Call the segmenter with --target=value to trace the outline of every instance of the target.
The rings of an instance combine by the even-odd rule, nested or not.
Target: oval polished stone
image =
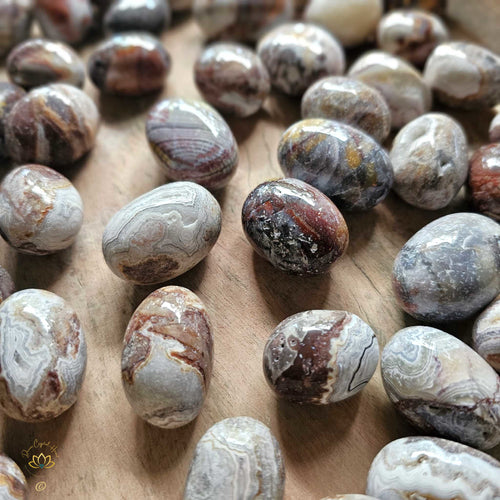
[[[55,418],[71,407],[75,403],[84,378],[87,356],[85,337],[79,320],[73,308],[62,298],[45,290],[28,289],[16,293],[0,304],[0,365],[2,369],[0,376],[0,408],[11,418],[27,422],[40,422]]]
[[[280,448],[270,429],[259,421],[249,417],[233,417],[221,421],[212,426],[203,436],[197,444],[187,479],[183,500],[233,499],[250,500],[259,498],[269,500],[282,500],[284,493],[285,471]]]
[[[64,84],[54,84],[34,89],[16,103],[7,117],[5,124],[5,140],[8,153],[15,161],[22,164],[35,163],[56,167],[64,167],[76,161],[90,151],[94,144],[99,125],[100,117],[97,108],[91,98],[78,88]]]
[[[0,497],[4,500],[24,500],[28,498],[28,485],[25,477],[22,471],[14,461],[5,455],[0,454]]]
[[[159,40],[148,33],[124,33],[115,35],[98,46],[89,58],[88,65],[89,76],[94,84],[103,92],[121,96],[142,96],[162,89],[171,66],[171,58]]]
[[[334,201],[340,209],[351,210],[367,210],[382,202],[388,194],[392,186],[393,180],[392,166],[389,157],[378,143],[362,131],[341,123],[323,119],[308,119],[295,123],[283,134],[278,149],[278,159],[283,172],[288,176],[297,178],[314,186]]]
[[[33,15],[33,6],[34,0],[2,0],[0,3],[0,58],[4,57],[14,46],[28,38],[31,30]]]
[[[341,122],[360,129],[374,138],[377,142],[382,143],[389,135],[391,128],[391,115],[388,105],[380,92],[357,80],[340,76],[322,78],[310,87],[303,96],[302,103],[302,118],[323,118]]]
[[[6,118],[16,102],[26,95],[26,92],[21,88],[16,85],[6,82],[0,82],[0,159],[8,156],[5,143],[5,124]]]
[[[348,246],[349,234],[344,218],[335,205],[317,189],[297,179],[282,179],[261,184],[250,193],[244,204],[242,212],[242,223],[247,238],[257,253],[280,270],[299,275],[314,275],[326,272],[333,263],[344,254]]]
[[[12,278],[6,269],[0,266],[0,303],[2,302],[16,291],[15,283],[13,282]]]
[[[314,310],[299,313],[291,316],[279,324],[270,337],[265,347],[263,360],[264,372],[268,384],[278,396],[293,402],[323,405],[338,402],[353,396],[364,388],[374,374],[379,358],[379,349],[376,335],[370,327],[356,315],[343,311]]]
[[[475,321],[473,328],[472,339],[472,343],[474,350],[480,354],[497,372],[500,372],[500,297],[497,300],[488,306]]]
[[[166,0],[115,0],[111,5],[104,18],[104,25],[107,30],[113,32],[140,31],[146,31],[154,33],[158,33],[170,25],[171,17],[170,3]]]
[[[377,89],[382,94],[390,108],[392,119],[391,123],[394,129],[399,129],[419,116],[430,111],[432,103],[432,96],[431,91],[419,72],[411,65],[399,58],[381,51],[372,51],[362,56],[350,67],[349,76],[357,79]]]
[[[18,85],[27,89],[56,82],[69,84],[82,88],[85,78],[85,68],[82,60],[72,48],[63,43],[42,39],[31,39],[13,48],[7,60],[7,69],[10,79]]]
[[[210,382],[213,360],[213,341],[209,318],[204,305],[194,293],[185,288],[174,286],[169,286],[157,290],[149,295],[139,306],[134,313],[129,323],[125,334],[121,365],[123,386],[128,400],[135,412],[143,419],[154,425],[168,429],[180,427],[189,423],[197,417],[203,405]]]
[[[102,242],[103,253],[107,264],[114,273],[121,278],[142,285],[160,283],[174,278],[188,271],[206,257],[218,239],[221,229],[221,211],[218,202],[205,188],[191,182],[177,182],[161,186],[137,198],[117,212],[108,223],[105,229]]]
[[[405,126],[398,134],[394,140],[390,156],[394,172],[394,182],[393,189],[403,200],[416,207],[428,210],[438,210],[448,205],[453,199],[467,180],[468,170],[468,147],[465,132],[460,124],[455,120],[447,115],[439,113],[428,113],[414,120]]]
[[[242,117],[250,116],[258,111],[269,94],[270,90],[270,82],[269,75],[261,60],[254,51],[240,44],[228,42],[224,43],[220,42],[211,45],[205,49],[196,62],[195,67],[195,82],[204,99],[221,112]]]
[[[407,313],[419,320],[429,322],[438,322],[460,320],[470,317],[491,302],[500,292],[500,225],[485,216],[469,213],[455,213],[435,220],[416,233],[403,247],[395,259],[392,278],[394,292],[399,305]]]
[[[281,92],[294,96],[302,95],[312,83],[325,76],[342,74],[345,69],[345,55],[342,47],[329,32],[313,24],[295,23],[281,25],[268,32],[259,42],[257,49],[258,54],[269,73],[272,85]]]
[[[487,454],[464,445],[448,440],[430,437],[407,437],[389,443],[377,454],[369,470],[366,493],[382,500],[390,500],[414,498],[440,500],[462,499],[489,500],[500,496],[500,463]]]
[[[427,434],[435,434],[483,449],[489,449],[500,443],[500,378],[485,360],[463,342],[449,334],[431,327],[417,326],[403,329],[394,335],[384,348],[381,359],[381,370],[384,386],[389,398],[399,412],[412,424]]]
[[[209,105],[201,101],[187,100],[179,98],[165,99],[153,107],[148,116],[146,124],[146,133],[151,149],[167,173],[169,179],[177,181],[190,181],[195,182],[209,189],[218,189],[224,187],[229,181],[235,172],[238,162],[238,149],[236,141],[228,125],[219,113]]]

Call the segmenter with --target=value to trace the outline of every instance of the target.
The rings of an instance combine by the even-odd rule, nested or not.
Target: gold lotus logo
[[[49,469],[53,467],[55,463],[52,459],[51,455],[45,455],[43,452],[38,455],[33,455],[32,460],[28,464],[31,468],[36,469]]]
[[[26,460],[25,464],[23,468],[27,476],[33,476],[46,469],[51,469],[56,465],[55,460],[59,458],[57,446],[49,441],[44,441],[35,439],[31,445],[27,449],[23,449],[21,453],[22,457]],[[34,488],[36,492],[43,492],[47,487],[47,483],[44,481],[40,481],[36,483]]]

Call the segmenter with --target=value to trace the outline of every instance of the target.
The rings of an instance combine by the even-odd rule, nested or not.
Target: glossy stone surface
[[[5,121],[5,140],[8,153],[19,164],[36,163],[53,167],[64,167],[76,161],[90,151],[94,144],[100,119],[98,110],[91,98],[78,88],[64,84],[54,84],[42,87],[33,90],[15,104]]]
[[[304,17],[307,21],[322,25],[338,38],[341,43],[345,46],[355,46],[367,41],[374,37],[377,24],[382,14],[382,0],[310,0],[305,12]]]
[[[398,134],[394,140],[390,156],[394,172],[394,182],[393,189],[401,198],[411,205],[427,210],[437,210],[446,206],[450,203],[466,181],[468,173],[468,153],[467,138],[461,125],[455,120],[447,115],[439,113],[428,113],[414,120],[405,126]]]
[[[323,118],[338,121],[362,130],[374,138],[377,142],[382,143],[390,133],[391,125],[391,113],[385,100],[379,91],[357,80],[340,76],[322,78],[310,87],[303,96],[302,103],[302,118]]]
[[[500,372],[500,297],[497,300],[487,307],[475,321],[472,334],[472,345],[475,351],[479,353],[497,372]]]
[[[500,113],[497,113],[491,122],[489,129],[489,138],[491,142],[500,142]]]
[[[15,285],[10,275],[6,269],[0,266],[0,303],[2,302],[11,295],[15,292]]]
[[[75,403],[83,381],[87,357],[85,337],[79,320],[73,308],[63,298],[44,290],[28,289],[16,293],[0,304],[0,408],[11,418],[27,422],[40,422],[55,418],[71,407]]]
[[[170,6],[168,0],[115,0],[111,5],[104,18],[104,26],[108,31],[115,32],[138,31],[146,31],[154,33],[158,33],[170,25],[171,15]]]
[[[313,310],[293,315],[279,324],[265,346],[263,359],[264,373],[268,384],[278,396],[295,403],[309,403],[321,405],[334,403],[351,397],[363,389],[372,377],[378,364],[379,354],[378,341],[372,329],[356,315],[343,311]]]
[[[224,187],[232,177],[238,164],[238,149],[236,141],[228,125],[219,113],[209,105],[201,101],[187,100],[179,98],[174,98],[161,101],[151,109],[146,122],[146,133],[151,149],[171,180],[195,182],[209,189],[218,189]]]
[[[0,454],[0,497],[3,500],[25,500],[28,495],[28,486],[24,474],[15,462],[5,455]]]
[[[7,82],[0,82],[0,159],[8,155],[5,144],[5,121],[8,114],[11,110],[16,102],[25,96],[26,92],[18,86]]]
[[[135,97],[145,95],[162,89],[171,66],[171,59],[159,39],[147,33],[137,33],[117,34],[100,44],[91,55],[88,61],[88,73],[93,83],[103,92],[114,95]]]
[[[340,209],[351,210],[368,210],[384,200],[391,188],[393,180],[392,167],[388,156],[376,141],[362,131],[341,123],[323,119],[308,119],[295,123],[283,134],[278,149],[278,159],[281,167],[287,176],[297,178],[315,187],[332,199]]]
[[[272,85],[281,92],[294,96],[302,95],[312,83],[325,76],[342,74],[345,69],[345,58],[343,48],[329,32],[313,24],[294,23],[281,25],[268,32],[259,42],[257,51],[269,73]]]
[[[111,270],[119,277],[143,285],[161,283],[179,276],[192,268],[208,255],[218,238],[221,228],[221,211],[218,202],[205,188],[191,182],[177,182],[161,186],[135,199],[115,214],[105,228],[102,243],[104,257]]]
[[[83,223],[83,204],[79,193],[68,179],[51,168],[39,165],[26,165],[12,170],[3,180],[0,186],[0,232],[3,238],[14,248],[22,253],[40,255],[50,254],[67,248],[73,244]]]
[[[393,270],[393,289],[399,305],[409,314],[419,320],[429,322],[437,322],[461,320],[471,316],[491,302],[500,292],[500,225],[487,217],[471,213],[455,213],[435,220],[416,233],[403,247],[395,259]]]
[[[239,0],[193,0],[193,13],[195,18],[206,38],[213,39],[231,40],[245,42],[256,42],[262,34],[273,26],[292,19],[294,14],[294,0],[261,0],[257,1]]]
[[[240,44],[228,42],[224,43],[220,42],[211,45],[202,52],[195,65],[195,82],[200,92],[206,101],[223,113],[244,117],[250,116],[258,111],[269,94],[271,85],[268,72],[261,60],[254,51]]]
[[[399,412],[413,425],[426,434],[435,434],[482,449],[490,449],[500,443],[500,378],[484,359],[464,343],[455,337],[435,328],[420,326],[404,328],[394,335],[384,348],[381,359],[381,370],[384,386],[389,398]]]
[[[212,426],[198,442],[190,468],[185,487],[184,500],[236,499],[241,500],[263,499],[268,500],[282,500],[284,493],[285,471],[279,444],[271,433],[270,429],[259,421],[249,417],[233,417],[221,421]]]
[[[380,49],[398,56],[417,66],[423,66],[428,57],[435,47],[449,38],[449,33],[444,23],[438,16],[421,10],[411,9],[403,9],[388,13],[380,21],[377,31],[377,42]]]
[[[424,72],[424,79],[441,102],[449,106],[470,109],[492,106],[500,102],[500,57],[483,47],[468,42],[450,42],[439,45],[432,53],[427,61]]]
[[[32,23],[33,13],[33,0],[2,0],[0,3],[0,58],[7,55],[11,48],[29,37]]]
[[[496,143],[484,146],[477,150],[471,159],[470,163],[469,178],[469,185],[471,189],[472,197],[475,207],[481,212],[500,222],[500,143]]]
[[[431,110],[432,98],[430,89],[423,79],[421,74],[412,66],[398,57],[379,51],[373,51],[362,56],[350,67],[349,75],[380,91],[390,108],[392,117],[392,128],[399,129],[419,116]]]
[[[247,238],[257,253],[280,270],[299,275],[312,275],[324,273],[347,249],[349,236],[347,227],[342,215],[337,208],[328,198],[315,188],[297,179],[282,179],[263,183],[253,190],[246,199],[242,212],[242,223]]]
[[[135,311],[128,325],[124,340],[121,369],[123,386],[128,400],[135,412],[143,419],[154,425],[168,429],[180,427],[189,423],[197,417],[203,405],[210,382],[213,359],[213,341],[209,318],[204,305],[194,293],[185,288],[174,286],[169,286],[157,290],[148,296]]]
[[[11,51],[7,60],[7,69],[10,79],[16,84],[27,89],[56,82],[69,84],[82,88],[85,78],[85,68],[83,62],[77,53],[69,46],[61,42],[55,42],[43,39],[31,39],[18,45]]]

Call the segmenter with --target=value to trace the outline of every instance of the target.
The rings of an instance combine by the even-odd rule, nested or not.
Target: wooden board
[[[298,101],[275,95],[255,118],[229,121],[239,142],[241,160],[238,171],[230,185],[217,196],[223,208],[224,220],[221,238],[207,259],[190,272],[172,282],[195,291],[205,303],[212,318],[215,337],[215,368],[209,395],[199,419],[184,428],[170,431],[154,428],[135,417],[122,391],[120,364],[123,334],[132,312],[154,287],[135,287],[115,277],[107,267],[101,253],[101,234],[112,214],[132,199],[165,182],[165,176],[147,147],[144,130],[146,112],[158,97],[136,100],[103,98],[88,83],[86,89],[99,104],[103,120],[96,146],[88,158],[65,172],[80,190],[86,207],[84,228],[72,249],[49,257],[21,256],[0,241],[0,263],[12,274],[19,288],[46,288],[66,298],[77,311],[86,329],[89,359],[86,379],[77,405],[55,421],[36,425],[23,424],[0,416],[0,447],[26,470],[28,461],[21,453],[37,440],[57,446],[56,466],[28,479],[33,498],[112,499],[180,499],[192,454],[197,441],[212,424],[228,416],[248,415],[259,419],[271,427],[282,446],[286,462],[286,498],[313,500],[339,493],[364,493],[367,473],[373,457],[388,441],[414,433],[393,410],[383,389],[379,372],[363,392],[351,399],[327,408],[303,407],[277,401],[265,383],[262,370],[262,350],[268,336],[279,322],[295,312],[316,308],[345,309],[358,315],[374,327],[382,345],[400,328],[415,323],[397,307],[391,291],[390,278],[393,260],[404,243],[425,224],[447,213],[468,208],[463,195],[448,209],[430,213],[411,208],[392,194],[381,206],[367,213],[347,215],[351,241],[347,255],[325,276],[313,278],[294,277],[281,273],[253,253],[241,230],[240,211],[247,194],[260,182],[281,175],[275,152],[282,131],[300,117]],[[173,57],[173,69],[163,96],[199,97],[192,80],[192,66],[203,42],[196,24],[184,17],[162,38]],[[486,141],[491,113],[452,113],[464,124],[473,149]],[[483,26],[482,35],[494,35],[500,15],[500,5],[486,1],[490,6],[489,25]],[[443,328],[467,340],[472,322],[447,326]],[[91,46],[83,50],[87,57]],[[500,458],[498,449],[491,453]]]

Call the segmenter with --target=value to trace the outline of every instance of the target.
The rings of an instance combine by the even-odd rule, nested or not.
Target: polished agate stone
[[[7,298],[14,293],[16,289],[15,284],[12,278],[6,269],[0,266],[0,303],[4,301]]]
[[[155,33],[159,33],[170,24],[171,16],[170,6],[168,0],[115,0],[109,8],[104,18],[104,26],[108,31],[115,32],[138,31],[145,31]]]
[[[0,3],[0,58],[6,56],[12,47],[28,38],[30,34],[33,16],[33,8],[34,0],[2,0]]]
[[[500,142],[500,113],[497,113],[491,122],[489,129],[489,136],[490,142]]]
[[[439,218],[418,231],[404,246],[395,259],[393,270],[393,287],[396,298],[401,308],[420,321],[437,322],[460,320],[470,317],[491,302],[500,292],[500,225],[489,218],[478,214],[468,213],[456,213]]]
[[[4,500],[26,500],[28,497],[28,485],[25,477],[22,471],[14,461],[5,455],[0,454],[0,497]]]
[[[500,372],[500,297],[497,300],[488,306],[475,321],[472,334],[473,348],[498,372]]]
[[[8,156],[5,143],[5,124],[6,118],[16,102],[26,95],[26,92],[19,86],[6,82],[0,82],[0,159]]]

